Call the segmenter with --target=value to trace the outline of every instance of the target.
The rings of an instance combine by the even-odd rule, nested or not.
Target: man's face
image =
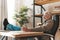
[[[45,20],[49,20],[51,17],[51,15],[49,14],[45,14],[44,17]]]

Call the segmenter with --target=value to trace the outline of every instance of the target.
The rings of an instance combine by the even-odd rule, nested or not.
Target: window
[[[14,24],[15,24],[13,17],[15,10],[15,0],[7,0],[7,4],[8,14],[8,19],[9,23]]]

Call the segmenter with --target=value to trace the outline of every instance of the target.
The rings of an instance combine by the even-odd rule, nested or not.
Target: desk
[[[40,36],[44,34],[43,32],[30,32],[18,31],[0,31],[0,35],[3,36],[11,37],[15,39],[15,40],[23,38],[34,37]]]

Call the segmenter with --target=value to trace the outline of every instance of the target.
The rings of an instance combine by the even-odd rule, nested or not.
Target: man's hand
[[[26,32],[32,31],[26,27],[23,27],[22,30],[24,31],[28,31]]]
[[[43,23],[37,23],[38,27],[39,26],[43,25]]]

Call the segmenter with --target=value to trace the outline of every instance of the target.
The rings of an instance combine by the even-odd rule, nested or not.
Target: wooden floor
[[[60,40],[60,29],[59,31],[60,27],[60,15],[59,17],[59,27],[56,34],[55,39],[56,40]]]
[[[60,40],[60,30],[58,30],[55,37],[55,40]]]

